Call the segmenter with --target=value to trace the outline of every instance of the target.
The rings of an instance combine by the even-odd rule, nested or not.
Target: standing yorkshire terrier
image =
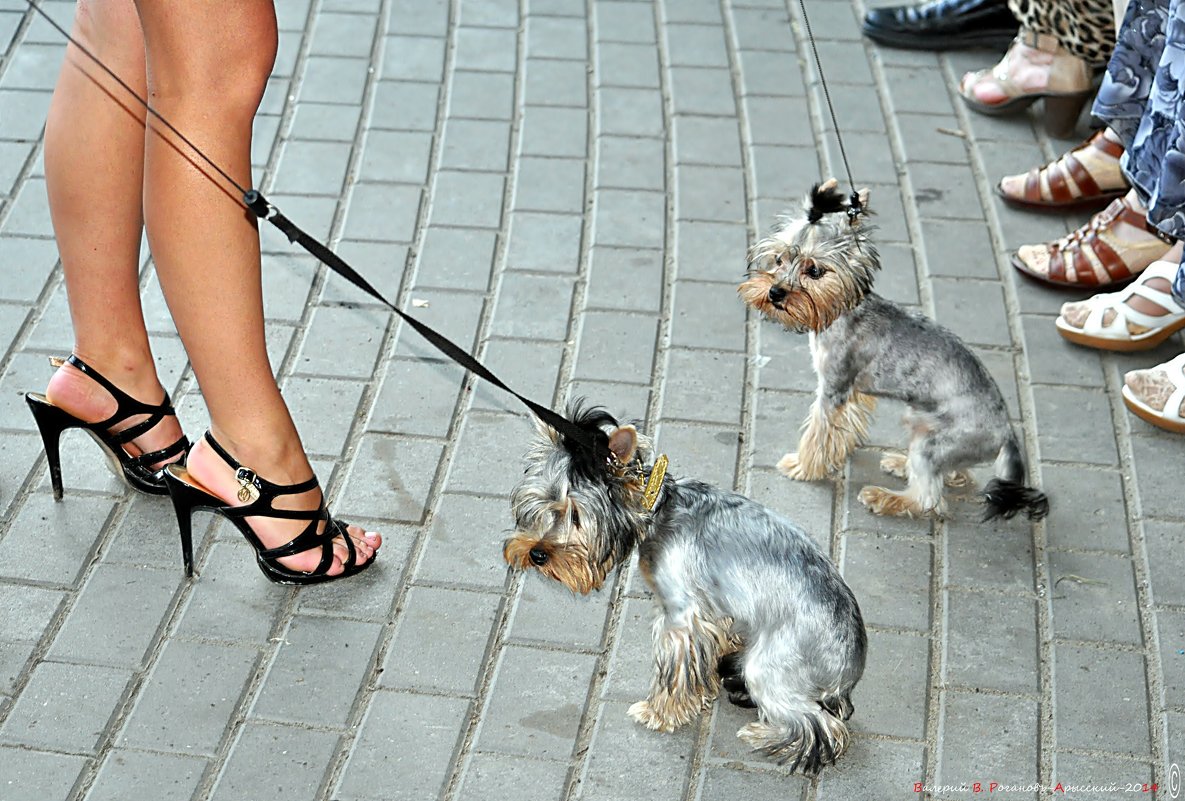
[[[655,670],[648,698],[631,706],[629,716],[650,728],[669,732],[689,722],[715,699],[723,682],[734,702],[759,708],[759,719],[738,731],[738,737],[765,754],[812,775],[844,753],[850,738],[845,722],[852,714],[851,692],[865,668],[866,634],[856,599],[834,566],[800,528],[757,502],[697,481],[666,476],[666,457],[653,461],[649,442],[630,425],[620,427],[606,411],[573,405],[567,416],[601,445],[594,451],[541,424],[541,438],[528,454],[524,477],[510,496],[517,530],[504,544],[504,558],[514,569],[532,569],[582,595],[601,587],[609,572],[638,549],[641,569],[661,608],[654,625]]]
[[[785,475],[798,480],[819,480],[838,468],[863,439],[877,396],[898,399],[910,405],[904,423],[912,435],[908,453],[886,454],[880,465],[886,472],[909,480],[904,493],[873,486],[863,487],[858,498],[876,514],[917,516],[944,513],[943,483],[958,486],[970,482],[965,468],[995,458],[995,477],[984,487],[985,520],[1025,511],[1030,519],[1040,519],[1049,512],[1046,495],[1025,485],[1025,466],[1002,394],[982,363],[955,335],[926,317],[908,312],[872,292],[873,274],[881,265],[862,221],[866,191],[849,206],[833,180],[813,188],[806,201],[804,217],[782,217],[780,228],[749,250],[750,276],[737,290],[746,305],[797,333],[807,331],[819,387],[796,452],[785,455],[777,465]]]

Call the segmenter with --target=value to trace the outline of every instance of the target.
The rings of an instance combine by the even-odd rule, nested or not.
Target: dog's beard
[[[862,293],[853,301],[851,292],[853,288],[832,272],[818,280],[813,280],[809,288],[802,286],[788,290],[784,299],[775,305],[769,298],[770,289],[780,284],[772,273],[756,273],[738,287],[738,293],[745,304],[766,317],[797,333],[819,332],[825,329],[862,299]]]
[[[560,583],[573,592],[583,595],[601,588],[612,565],[593,565],[590,559],[588,547],[582,540],[575,539],[563,544],[522,534],[516,534],[504,543],[503,553],[505,561],[515,569],[524,570],[536,570],[544,576]],[[534,564],[531,557],[531,550],[541,551],[547,555],[547,561],[541,565]]]

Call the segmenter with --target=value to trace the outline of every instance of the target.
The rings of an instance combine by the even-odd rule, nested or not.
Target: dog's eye
[[[580,519],[578,511],[576,507],[573,504],[570,508],[571,510],[571,514],[572,522],[575,527],[579,528],[580,524]]]
[[[529,552],[529,557],[532,563],[536,566],[541,566],[547,563],[549,556],[547,552],[538,548],[532,548]]]
[[[813,279],[821,278],[824,274],[825,270],[814,263],[810,263],[805,267],[803,271],[806,276]]]
[[[777,266],[781,267],[782,265],[782,258],[780,254],[776,255],[775,256],[774,261]]]

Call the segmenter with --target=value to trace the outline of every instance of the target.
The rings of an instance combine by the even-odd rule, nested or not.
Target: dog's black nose
[[[532,548],[529,552],[529,557],[532,563],[536,566],[542,566],[548,561],[549,557],[547,552],[538,548]]]
[[[768,292],[768,298],[770,302],[776,305],[782,302],[788,294],[785,289],[780,286],[772,286]]]

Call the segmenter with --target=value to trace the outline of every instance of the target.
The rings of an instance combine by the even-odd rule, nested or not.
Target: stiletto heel
[[[60,464],[60,451],[59,446],[61,433],[75,424],[76,420],[69,414],[38,397],[30,394],[25,396],[41,436],[49,468],[54,500],[59,501],[63,499],[63,489]]]
[[[176,415],[167,393],[160,404],[148,404],[132,398],[72,353],[66,360],[50,359],[55,368],[68,363],[90,378],[111,395],[116,403],[116,412],[103,421],[89,423],[79,419],[50,402],[44,394],[26,393],[26,399],[40,431],[49,465],[55,501],[63,497],[59,443],[62,432],[75,428],[84,430],[98,443],[107,456],[112,472],[133,488],[145,493],[159,495],[167,494],[162,469],[154,469],[152,465],[179,458],[183,461],[191,443],[183,436],[165,448],[135,456],[130,456],[123,447],[149,431],[166,417]],[[142,414],[147,418],[116,433],[110,430],[128,419]]]
[[[191,520],[194,509],[205,509],[225,518],[235,526],[255,551],[258,566],[268,580],[277,583],[297,585],[315,584],[351,576],[371,566],[377,553],[365,562],[358,562],[356,547],[343,523],[329,515],[322,500],[315,510],[278,509],[272,504],[279,496],[301,494],[318,488],[319,484],[315,476],[307,481],[290,485],[275,484],[259,477],[254,471],[240,464],[207,431],[204,436],[207,443],[235,472],[240,485],[238,496],[243,506],[229,506],[199,484],[181,464],[169,464],[162,473],[177,516],[184,561],[188,575],[192,575],[192,537]],[[249,517],[309,521],[303,531],[287,543],[275,548],[266,548],[247,521]],[[320,548],[321,558],[316,568],[308,572],[292,570],[279,563],[279,559]],[[348,554],[341,574],[327,575],[334,559],[333,542],[339,536],[344,541]]]

